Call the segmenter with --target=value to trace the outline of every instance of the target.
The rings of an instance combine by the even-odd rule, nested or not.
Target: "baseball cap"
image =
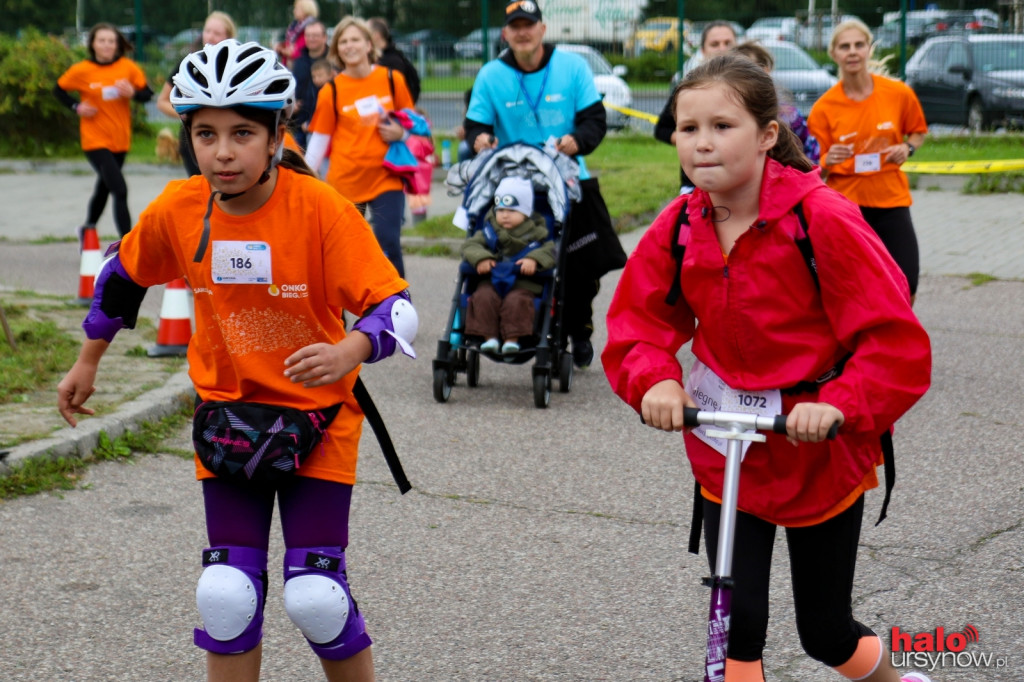
[[[506,5],[505,11],[506,15],[505,26],[517,19],[523,18],[535,23],[541,21],[541,12],[537,3],[533,0],[514,0]]]

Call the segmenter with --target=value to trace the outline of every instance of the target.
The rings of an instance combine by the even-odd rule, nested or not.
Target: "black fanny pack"
[[[260,403],[204,401],[197,404],[193,422],[193,443],[200,460],[207,469],[219,477],[240,482],[271,484],[295,473],[321,440],[325,432],[340,410],[341,404],[317,410],[308,411]]]
[[[234,481],[261,484],[272,484],[294,474],[319,443],[341,408],[341,403],[326,408],[308,411],[260,403],[200,401],[197,396],[193,425],[193,442],[196,452],[204,466],[219,477]],[[386,427],[362,380],[359,376],[353,387],[353,395],[376,436],[387,464],[401,493],[407,493],[411,488]]]

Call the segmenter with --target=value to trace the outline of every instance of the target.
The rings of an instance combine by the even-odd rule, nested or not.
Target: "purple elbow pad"
[[[398,346],[406,356],[416,358],[415,352],[412,346],[418,327],[418,316],[411,303],[410,295],[407,290],[389,297],[371,309],[353,325],[353,329],[360,331],[368,336],[372,345],[371,355],[365,362],[373,363],[393,355]]]
[[[107,252],[108,257],[101,265],[94,284],[94,295],[90,309],[82,325],[87,337],[91,339],[103,339],[110,343],[118,331],[125,328],[134,328],[140,306],[146,290],[133,282],[121,263],[117,249],[119,242],[110,246]]]

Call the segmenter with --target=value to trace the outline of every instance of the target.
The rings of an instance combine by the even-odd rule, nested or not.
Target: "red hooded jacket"
[[[846,420],[836,441],[792,447],[781,435],[768,434],[766,444],[753,443],[741,468],[739,508],[778,525],[803,525],[822,516],[855,490],[881,459],[879,437],[926,392],[930,382],[931,354],[929,338],[910,308],[908,282],[853,203],[823,184],[816,169],[806,174],[768,159],[763,173],[758,221],[737,239],[726,264],[712,223],[710,198],[702,189],[673,201],[655,220],[627,262],[607,316],[608,341],[601,360],[614,391],[639,413],[643,396],[655,384],[665,379],[683,380],[676,352],[692,338],[692,353],[735,389],[754,390],[785,388],[818,378],[851,352],[841,375],[815,392],[783,396],[784,413],[798,402],[826,402],[841,410]],[[721,498],[725,457],[687,432],[684,443],[697,481],[710,493]],[[691,227],[681,274],[682,297],[673,307],[664,302],[677,266],[670,249],[679,210],[687,210]],[[820,279],[819,291],[794,240],[804,232],[792,209],[801,202]]]

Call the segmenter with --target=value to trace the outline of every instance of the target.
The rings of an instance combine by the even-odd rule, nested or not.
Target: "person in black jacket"
[[[292,132],[299,146],[305,149],[307,140],[305,125],[309,122],[316,107],[318,91],[313,82],[311,67],[316,61],[327,58],[329,52],[326,27],[320,20],[308,24],[304,31],[305,43],[301,55],[294,60],[291,68],[296,84],[296,98],[298,102],[298,108],[292,120]]]
[[[414,103],[418,102],[421,88],[419,75],[415,67],[403,53],[395,47],[388,24],[383,18],[377,17],[367,20],[371,29],[374,45],[380,54],[376,63],[391,69],[399,71],[403,74]]]

